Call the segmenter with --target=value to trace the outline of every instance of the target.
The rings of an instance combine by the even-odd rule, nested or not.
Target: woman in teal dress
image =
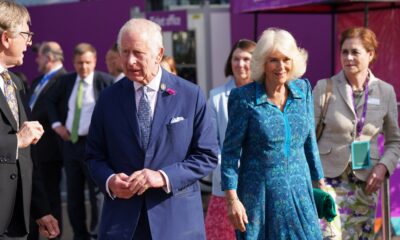
[[[298,48],[295,40],[289,32],[280,29],[273,28],[265,30],[256,46],[251,63],[251,75],[255,82],[233,90],[229,97],[228,106],[229,120],[222,152],[222,185],[228,204],[228,214],[231,222],[237,230],[237,239],[259,240],[270,239],[278,240],[295,239],[313,240],[322,239],[312,188],[312,180],[320,187],[324,186],[323,173],[319,157],[315,134],[312,92],[308,80],[299,78],[305,73],[307,54],[305,50]],[[238,163],[240,159],[240,168]]]

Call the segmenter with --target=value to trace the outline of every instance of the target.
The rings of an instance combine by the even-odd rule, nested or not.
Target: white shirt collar
[[[118,76],[114,78],[114,82],[116,82],[120,80],[125,77],[125,75],[122,71]]]
[[[1,73],[6,70],[7,70],[7,69],[0,65],[0,73]]]
[[[92,85],[94,77],[94,72],[93,72],[91,73],[87,76],[87,77],[82,80],[89,85]],[[77,82],[81,79],[81,78],[77,73],[76,83]]]
[[[47,76],[61,69],[63,66],[61,63],[60,65],[58,65],[48,72],[49,73],[44,74],[44,76]]]
[[[146,86],[153,91],[154,91],[158,92],[160,87],[161,80],[162,74],[162,70],[160,66],[159,65],[158,73],[156,75]],[[136,92],[137,91],[144,85],[135,81],[133,81],[134,87]]]

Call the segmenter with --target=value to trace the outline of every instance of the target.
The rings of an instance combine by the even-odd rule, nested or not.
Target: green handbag
[[[328,222],[331,222],[337,215],[335,207],[335,203],[331,195],[328,193],[318,188],[313,188],[314,201],[315,201],[318,214],[319,219],[325,218]]]

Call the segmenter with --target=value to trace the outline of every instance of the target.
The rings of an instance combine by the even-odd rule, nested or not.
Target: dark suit
[[[87,142],[87,160],[90,172],[102,191],[106,193],[106,181],[111,174],[122,172],[129,175],[136,171],[145,168],[164,171],[169,179],[171,187],[171,193],[167,194],[162,188],[149,189],[141,196],[136,195],[129,199],[112,199],[106,194],[99,232],[99,239],[116,240],[131,240],[137,236],[141,239],[154,239],[194,240],[205,239],[203,214],[200,191],[198,180],[213,170],[217,163],[217,153],[218,145],[204,97],[199,87],[163,70],[161,81],[168,88],[173,89],[175,93],[160,90],[158,93],[148,148],[146,152],[141,148],[135,98],[135,91],[132,81],[125,78],[116,83],[101,94],[94,111]],[[147,216],[147,223],[142,225],[143,215]]]
[[[61,193],[60,186],[63,160],[61,139],[58,136],[52,129],[49,120],[47,112],[47,99],[51,89],[58,77],[66,74],[66,70],[62,67],[51,77],[38,95],[31,114],[30,120],[39,121],[45,131],[40,141],[32,147],[32,160],[37,163],[42,175],[44,187],[51,209],[51,213],[58,221],[61,227],[62,225],[61,208]],[[32,96],[37,86],[43,77],[45,75],[41,75],[33,81],[31,88],[27,95],[27,103]],[[32,219],[31,224],[30,239],[38,239],[38,227],[34,219]],[[44,216],[44,210],[35,207],[31,209],[32,213],[32,216]],[[33,190],[33,201],[36,199],[40,199],[40,197],[34,197],[39,194]]]
[[[16,122],[6,100],[2,91],[0,91],[0,235],[4,234],[6,230],[11,234],[13,232],[19,235],[27,234],[29,227],[29,211],[31,199],[32,177],[33,166],[30,154],[30,147],[22,149],[18,149],[18,161],[16,160],[17,146],[17,141],[16,132],[18,131]],[[28,119],[27,118],[21,98],[20,92],[24,91],[23,83],[12,75],[12,79],[17,87],[16,91],[16,95],[19,111],[19,126]]]
[[[88,174],[87,168],[84,162],[84,157],[86,142],[86,136],[80,136],[77,143],[73,143],[69,141],[63,143],[64,159],[64,164],[67,176],[68,212],[71,224],[74,231],[74,239],[89,239],[89,234],[86,225],[86,216],[84,202],[84,182],[88,181],[91,206],[91,222],[90,231],[96,231],[99,211],[98,212],[97,200],[100,195],[98,188]],[[68,114],[68,102],[73,90],[74,85],[77,77],[77,73],[71,73],[60,77],[53,86],[50,91],[48,99],[48,115],[51,125],[55,122],[60,122],[65,126],[66,121]],[[93,85],[94,97],[97,99],[101,91],[113,83],[113,79],[111,75],[99,72],[94,72]]]

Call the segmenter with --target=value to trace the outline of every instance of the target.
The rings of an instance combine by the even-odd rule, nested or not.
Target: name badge
[[[358,170],[367,169],[371,167],[370,152],[370,142],[368,141],[356,141],[351,144],[351,153],[352,169],[354,170]]]
[[[380,105],[380,99],[378,98],[370,98],[372,97],[368,98],[368,104],[376,105]]]

